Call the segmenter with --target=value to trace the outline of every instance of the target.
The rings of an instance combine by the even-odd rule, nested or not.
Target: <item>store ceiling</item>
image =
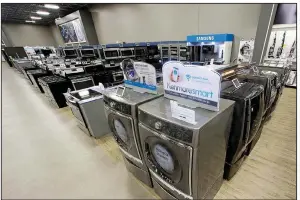
[[[17,23],[28,24],[25,20],[33,20],[29,17],[33,16],[38,17],[42,17],[42,19],[40,20],[34,20],[37,21],[33,24],[46,25],[53,24],[56,18],[63,17],[71,13],[83,8],[87,7],[89,4],[78,4],[74,3],[54,4],[59,6],[60,8],[56,10],[54,9],[45,8],[43,4],[37,4],[15,3],[2,3],[1,6],[1,22],[8,23]],[[49,12],[50,14],[46,16],[42,15],[39,15],[35,12],[39,10]]]

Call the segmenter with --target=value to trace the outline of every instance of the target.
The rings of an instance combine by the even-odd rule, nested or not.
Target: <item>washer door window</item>
[[[174,172],[175,168],[175,162],[172,155],[171,154],[163,145],[159,144],[155,144],[152,149],[152,154],[157,164],[166,172],[170,174],[171,174]]]
[[[114,130],[115,128],[116,133],[122,141],[122,142],[127,143],[128,141],[128,137],[127,132],[123,124],[120,120],[116,119],[113,120],[114,126]]]
[[[106,112],[110,129],[113,133],[113,135],[118,144],[122,149],[126,151],[131,155],[138,159],[140,159],[140,157],[137,151],[137,147],[136,146],[133,125],[133,119],[120,113],[111,110],[107,108]]]
[[[145,156],[146,164],[149,168],[151,172],[156,174],[164,181],[172,185],[179,190],[186,194],[191,195],[191,181],[192,149],[191,147],[180,144],[168,138],[164,138],[157,136],[150,135],[149,133],[153,133],[152,131],[140,124],[140,131],[141,141],[144,141],[143,145],[143,149]]]

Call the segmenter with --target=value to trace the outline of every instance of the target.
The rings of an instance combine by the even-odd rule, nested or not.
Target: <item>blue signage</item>
[[[208,34],[206,35],[193,35],[187,36],[187,42],[192,42],[190,43],[199,42],[218,42],[233,41],[234,35],[232,34]]]

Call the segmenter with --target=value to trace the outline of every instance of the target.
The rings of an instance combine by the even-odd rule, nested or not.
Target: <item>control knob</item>
[[[110,102],[110,106],[113,107],[115,107],[116,103],[114,102]]]
[[[158,121],[159,122],[155,122],[154,127],[155,125],[155,129],[160,130],[161,130],[162,126],[162,123]]]

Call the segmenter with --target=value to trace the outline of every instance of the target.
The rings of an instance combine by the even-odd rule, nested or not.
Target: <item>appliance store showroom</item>
[[[297,3],[213,3],[209,4],[125,3],[16,3],[1,3],[1,131],[1,189],[2,199],[296,199],[297,103]]]

